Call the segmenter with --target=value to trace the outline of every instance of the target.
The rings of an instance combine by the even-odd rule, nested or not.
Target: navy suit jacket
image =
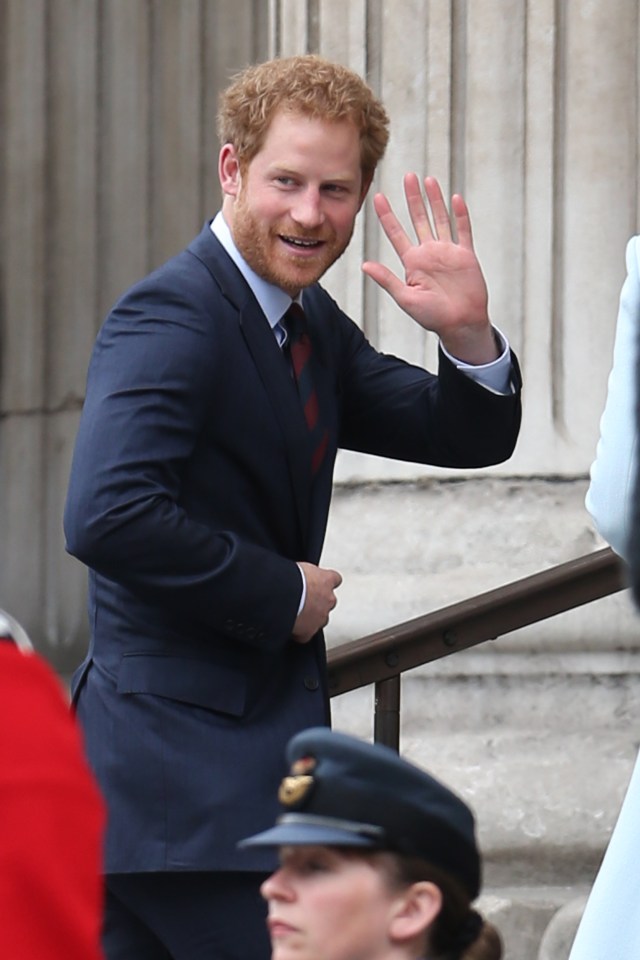
[[[323,635],[302,646],[290,639],[302,591],[297,561],[319,562],[327,520],[335,455],[339,446],[406,460],[450,466],[482,466],[505,460],[513,450],[520,423],[519,374],[513,360],[513,395],[495,396],[460,373],[442,355],[438,375],[377,352],[318,284],[304,292],[313,345],[314,376],[322,417],[330,432],[329,452],[312,483],[308,433],[291,374],[264,315],[239,271],[206,225],[189,247],[129,290],[115,306],[99,332],[89,370],[86,399],[77,437],[65,514],[67,549],[90,567],[90,650],[74,679],[73,693],[90,760],[108,802],[107,872],[273,868],[272,854],[261,849],[237,851],[236,841],[273,823],[287,739],[299,729],[329,722]]]

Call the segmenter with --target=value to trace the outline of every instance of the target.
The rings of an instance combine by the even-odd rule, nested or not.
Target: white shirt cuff
[[[299,564],[298,565],[302,580],[302,592],[299,604],[298,611],[298,615],[300,614],[304,606],[306,598],[307,587],[306,586],[306,579],[303,571]]]
[[[514,391],[511,382],[511,367],[510,348],[507,338],[497,328],[493,327],[496,339],[502,349],[500,356],[495,360],[485,364],[477,365],[468,364],[454,357],[440,344],[442,351],[458,370],[492,392],[502,395],[508,395]]]

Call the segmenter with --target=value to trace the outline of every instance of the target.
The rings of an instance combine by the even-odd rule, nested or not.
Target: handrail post
[[[399,752],[400,729],[400,688],[401,678],[399,674],[375,683],[374,730],[374,741],[385,745]]]

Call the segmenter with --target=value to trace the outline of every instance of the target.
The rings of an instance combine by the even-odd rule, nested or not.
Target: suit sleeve
[[[521,422],[520,375],[517,359],[511,354],[511,393],[504,395],[494,393],[456,369],[455,365],[440,350],[438,375],[394,357],[377,352],[352,322],[342,315],[343,357],[340,388],[342,403],[340,446],[359,451],[402,460],[446,467],[482,467],[502,462],[512,456]]]
[[[185,507],[180,493],[208,417],[215,416],[216,338],[211,334],[212,317],[203,310],[194,291],[180,298],[172,287],[148,280],[128,294],[112,311],[99,334],[89,369],[86,397],[76,442],[64,518],[67,549],[91,569],[136,593],[141,599],[184,614],[224,634],[244,623],[241,639],[257,645],[287,642],[295,618],[302,587],[299,570],[293,561],[220,525],[213,529],[208,519]]]

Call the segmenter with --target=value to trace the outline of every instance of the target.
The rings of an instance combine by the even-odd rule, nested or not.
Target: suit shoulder
[[[226,295],[223,280],[194,254],[189,247],[177,254],[129,287],[115,302],[109,312],[107,319],[118,317],[130,320],[153,317],[168,320],[190,317],[197,327],[201,323],[208,324],[212,317],[221,318],[228,313],[230,318],[238,315],[233,298]]]
[[[146,343],[153,333],[172,334],[187,348],[190,340],[217,337],[224,331],[234,331],[237,327],[238,310],[232,297],[227,296],[223,288],[224,280],[218,276],[215,267],[215,238],[211,235],[214,262],[208,263],[193,250],[193,243],[184,249],[129,287],[112,306],[101,326],[98,337],[99,342],[126,335],[128,340],[135,334],[145,336]]]

